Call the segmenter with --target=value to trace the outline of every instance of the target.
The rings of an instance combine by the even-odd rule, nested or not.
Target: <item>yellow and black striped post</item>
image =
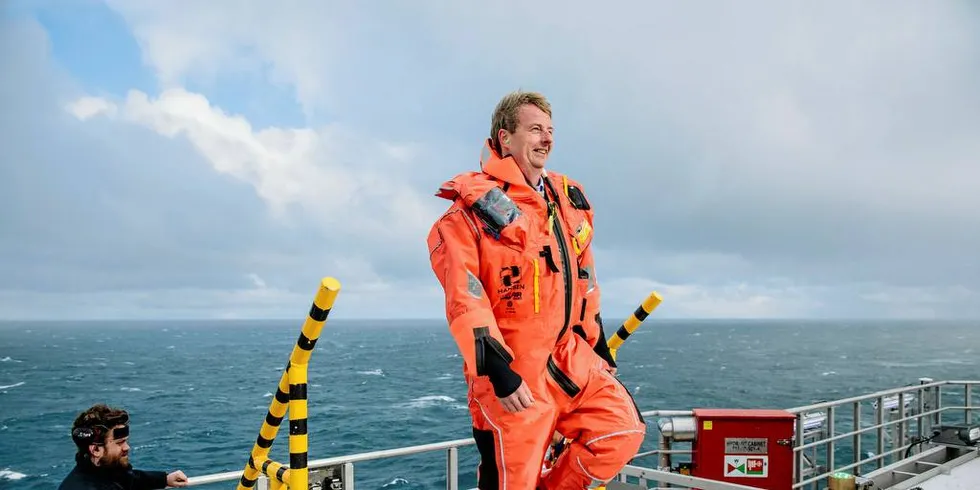
[[[620,327],[615,334],[608,339],[607,344],[613,360],[616,360],[617,350],[623,343],[640,325],[654,310],[662,301],[661,297],[655,290],[640,304],[631,316]]]
[[[287,363],[286,370],[282,373],[275,396],[271,404],[261,428],[246,467],[238,485],[237,490],[244,490],[253,488],[260,473],[264,473],[258,468],[264,466],[265,462],[269,461],[268,454],[287,409],[289,400],[289,389],[288,378],[289,364]]]
[[[249,465],[268,477],[270,485],[269,486],[270,490],[277,490],[282,487],[286,487],[285,483],[289,481],[290,474],[289,469],[281,464],[270,459],[266,459],[262,464],[256,465],[254,461],[250,457]]]
[[[341,286],[338,280],[332,277],[327,277],[322,280],[285,369],[280,378],[275,396],[260,429],[259,434],[236,490],[247,490],[253,488],[260,473],[269,477],[271,482],[288,482],[289,488],[306,489],[308,480],[307,455],[308,446],[307,423],[307,367],[313,349],[332,308]],[[270,460],[268,454],[288,407],[290,426],[289,440],[290,468],[285,470],[280,464]]]
[[[288,442],[289,450],[289,489],[308,489],[308,429],[307,418],[308,414],[307,395],[307,387],[308,367],[307,363],[295,363],[291,362],[291,367],[288,372],[289,386],[289,438]]]

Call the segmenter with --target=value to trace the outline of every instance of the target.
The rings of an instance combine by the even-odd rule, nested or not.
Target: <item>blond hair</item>
[[[515,132],[518,125],[518,115],[520,107],[527,104],[534,105],[551,117],[552,113],[551,106],[545,96],[537,92],[529,92],[518,90],[506,95],[500,100],[495,109],[492,117],[491,134],[491,143],[495,150],[500,154],[501,148],[498,136],[500,130],[504,129],[510,132]]]

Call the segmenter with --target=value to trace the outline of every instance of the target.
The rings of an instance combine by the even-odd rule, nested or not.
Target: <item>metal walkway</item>
[[[938,474],[925,481],[915,484],[923,490],[974,490],[980,487],[980,458],[976,458],[976,453],[972,453],[973,455],[970,461],[951,468],[937,468]]]
[[[938,446],[922,452],[916,457],[903,460],[882,469],[874,473],[874,483],[880,488],[891,490],[977,490],[980,486],[980,447],[952,447]]]

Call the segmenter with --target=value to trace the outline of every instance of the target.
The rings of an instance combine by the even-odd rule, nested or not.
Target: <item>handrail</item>
[[[463,447],[475,444],[474,438],[465,438],[453,440],[412,446],[386,449],[341,456],[330,457],[317,460],[310,463],[311,468],[315,466],[319,468],[337,464],[352,463],[381,459],[419,454],[432,451],[442,450],[446,450]]]
[[[980,385],[980,381],[972,380],[934,381],[928,378],[921,378],[918,384],[878,391],[868,394],[792,408],[787,411],[797,415],[794,450],[795,468],[793,490],[809,486],[813,488],[819,482],[838,472],[848,472],[861,476],[863,465],[875,463],[880,471],[889,457],[893,462],[908,459],[913,448],[929,441],[934,427],[942,425],[951,412],[963,411],[963,421],[970,423],[973,411],[979,409],[972,401],[972,387]],[[961,392],[942,391],[944,387],[962,387],[963,404],[943,406],[943,395],[957,395]],[[807,432],[803,429],[806,417],[822,413],[825,423],[819,430]],[[851,415],[850,430],[838,432],[835,426],[839,410]],[[872,435],[876,438],[875,451],[865,458],[862,450],[862,436]],[[838,449],[846,449],[846,440],[850,440],[850,463],[838,465],[836,459]],[[862,424],[862,414],[870,401],[875,420],[869,424]],[[818,455],[819,449],[823,449],[823,466]],[[806,457],[809,451],[813,457]]]
[[[413,455],[442,450],[451,450],[476,444],[473,438],[460,439],[417,445],[392,448],[312,460],[308,464],[308,469],[319,469],[339,464],[346,464]],[[188,486],[196,486],[235,480],[243,476],[243,471],[231,471],[197,476],[188,478]]]
[[[650,410],[646,411],[642,411],[641,414],[644,417],[678,417],[693,416],[694,412],[693,410]]]
[[[865,395],[789,409],[790,413],[798,414],[797,424],[805,422],[805,415],[822,409],[829,411],[826,420],[828,436],[815,442],[799,443],[793,450],[798,459],[808,450],[814,450],[821,446],[832,446],[836,442],[876,431],[882,432],[887,428],[932,418],[935,425],[942,421],[942,414],[955,410],[980,411],[968,396],[963,404],[940,407],[928,403],[914,392],[953,385],[962,385],[969,391],[969,387],[980,385],[980,381],[945,381],[933,382],[929,380],[921,384],[880,391]],[[308,469],[313,470],[342,464],[346,468],[360,462],[406,456],[436,451],[447,451],[447,488],[456,490],[456,450],[476,443],[472,438],[459,439],[317,459],[309,462]],[[722,490],[744,488],[729,483],[711,481],[645,467],[630,465],[623,469],[618,478],[623,479],[628,476],[666,483],[676,486],[694,486],[706,490],[710,488]],[[888,450],[883,448],[871,457],[861,458],[859,444],[852,462],[839,466],[834,465],[830,455],[826,472],[815,471],[804,478],[800,471],[794,480],[794,489],[814,484],[836,472],[857,469],[854,473],[859,475],[861,466],[877,461],[880,467],[883,459],[908,449],[904,443]],[[880,422],[839,434],[833,431],[835,409],[847,404],[861,406],[861,402],[875,401],[881,409],[878,416]],[[242,471],[197,476],[189,478],[189,485],[194,486],[234,480],[243,477]],[[693,410],[647,410],[640,413],[645,417],[684,417],[693,415]],[[681,449],[660,448],[638,453],[634,459],[659,454],[689,454],[691,450]],[[884,402],[889,396],[898,394],[900,399],[894,410],[901,412],[897,418],[885,421],[885,412],[891,410]],[[904,398],[911,396],[930,409],[906,415]],[[814,437],[814,433],[804,431],[799,424],[796,431],[798,441]],[[345,488],[352,488],[354,482],[345,480]],[[814,466],[819,462],[814,459],[808,463]],[[860,415],[855,419],[860,426]]]
[[[360,462],[413,455],[435,451],[457,449],[475,444],[475,440],[471,438],[458,439],[425,444],[401,447],[323,458],[308,462],[308,469],[318,469],[334,465]],[[243,471],[233,471],[189,477],[188,486],[193,486],[209,484],[238,479],[243,476]],[[694,413],[689,410],[650,410],[641,412],[644,417],[673,416],[687,416]],[[635,457],[641,457],[642,453]]]
[[[683,488],[705,490],[759,490],[758,487],[747,486],[676,473],[631,465],[627,465],[620,473],[620,481],[628,477],[636,478],[641,486],[647,489],[647,482],[654,481],[671,485],[671,488]]]
[[[970,383],[972,382],[963,382],[937,381],[925,384],[917,385],[912,385],[884,390],[868,394],[851,397],[843,399],[823,402],[811,405],[787,409],[788,412],[796,414],[803,412],[808,412],[838,406],[845,404],[885,397],[923,388],[928,388],[951,384]]]
[[[820,446],[821,445],[854,436],[875,429],[887,427],[895,425],[899,423],[914,421],[926,416],[939,414],[946,410],[950,409],[955,407],[946,407],[894,420],[881,424],[877,424],[858,430],[854,430],[823,439],[818,440],[795,447],[795,449],[800,451]]]

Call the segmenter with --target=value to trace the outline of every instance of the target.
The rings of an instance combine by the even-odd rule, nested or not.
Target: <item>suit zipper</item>
[[[552,201],[546,197],[545,199],[548,205],[550,221],[552,221],[556,240],[558,244],[562,262],[562,274],[564,285],[565,298],[564,309],[564,322],[556,341],[560,340],[568,328],[571,314],[572,292],[572,282],[570,278],[570,261],[564,235],[558,214],[558,209],[557,201]],[[545,177],[545,182],[548,188],[558,197],[549,181]],[[546,189],[545,196],[548,194]]]
[[[550,355],[549,356],[547,362],[547,368],[549,373],[563,391],[569,396],[573,398],[578,395],[581,390],[565,373],[561,371]]]
[[[542,176],[547,187],[545,191],[545,200],[548,206],[549,216],[560,252],[562,265],[562,275],[564,287],[564,320],[563,325],[556,339],[556,345],[567,331],[570,322],[572,301],[572,285],[570,261],[563,231],[558,213],[558,195],[547,178]],[[548,372],[566,394],[573,398],[578,395],[581,390],[565,373],[561,371],[550,354],[547,363]],[[547,196],[549,189],[556,200],[551,201]]]
[[[506,363],[510,364],[513,360],[513,358],[494,337],[490,335],[488,326],[474,328],[475,354],[476,371],[478,376],[486,375],[485,366],[485,350],[487,346],[494,350]]]
[[[561,255],[563,268],[562,272],[565,290],[565,302],[564,321],[561,333],[562,335],[568,327],[571,313],[572,295],[572,282],[570,278],[570,261],[563,231],[560,223],[560,219],[557,215],[557,204],[552,201],[552,207],[555,214],[554,225],[556,233],[556,240],[558,241]]]

